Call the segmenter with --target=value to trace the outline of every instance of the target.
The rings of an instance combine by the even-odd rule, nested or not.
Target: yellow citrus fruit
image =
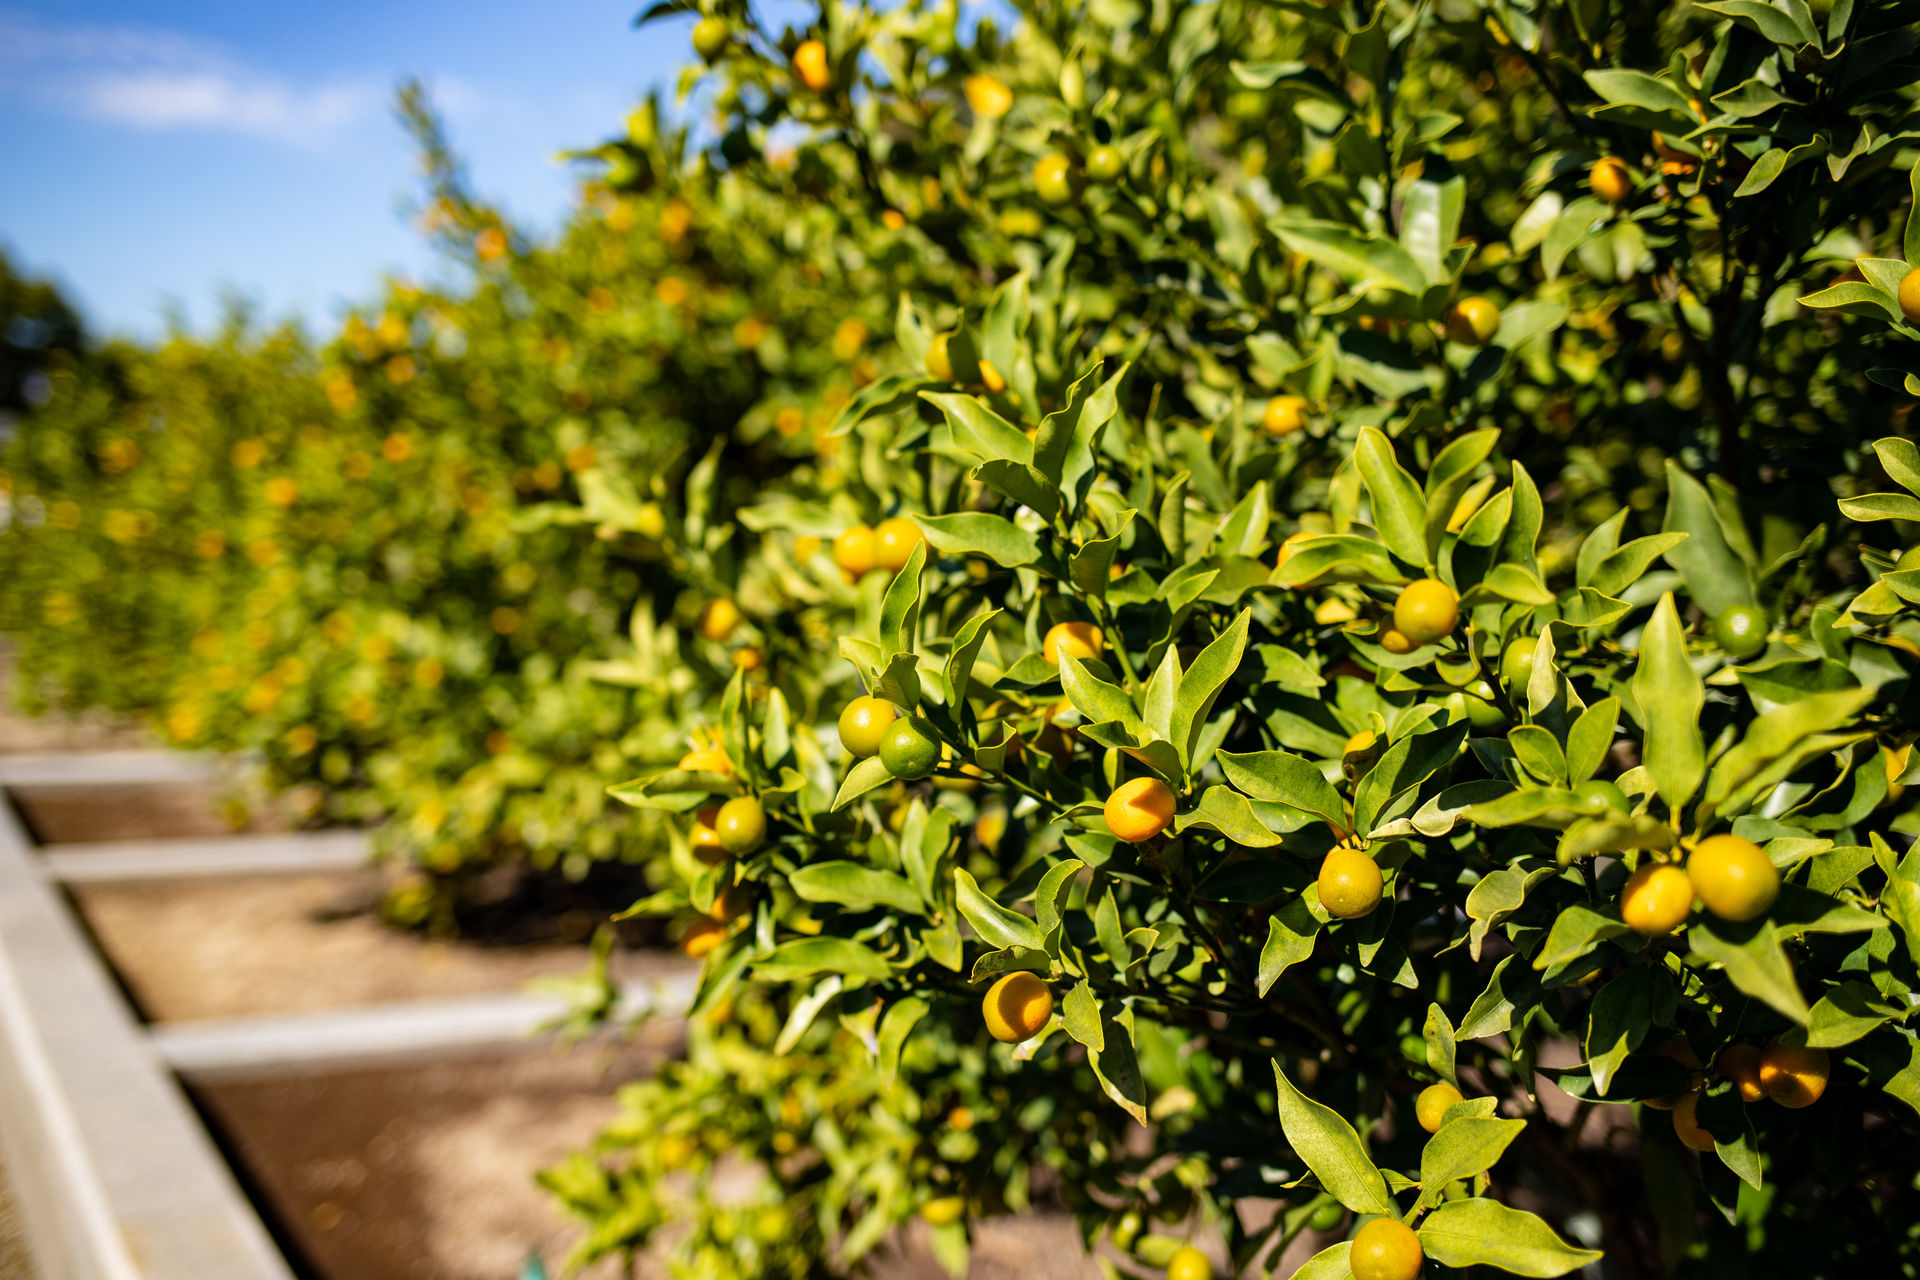
[[[1415,1106],[1418,1122],[1428,1133],[1437,1133],[1449,1108],[1463,1100],[1462,1092],[1452,1085],[1442,1082],[1429,1086],[1418,1095]]]
[[[953,371],[949,346],[949,334],[942,333],[934,336],[928,346],[925,358],[925,369],[928,376],[939,381],[951,382],[953,378]]]
[[[1686,867],[1693,891],[1709,912],[1723,919],[1736,922],[1751,920],[1765,913],[1775,900],[1780,888],[1780,875],[1763,850],[1752,841],[1730,834],[1719,834],[1701,841],[1693,848]]]
[[[731,31],[726,19],[713,15],[701,19],[695,26],[692,35],[693,47],[702,60],[710,64],[717,60],[730,41]]]
[[[1800,1109],[1811,1105],[1823,1095],[1830,1076],[1830,1057],[1825,1049],[1791,1046],[1775,1043],[1765,1049],[1760,1060],[1758,1072],[1759,1083],[1772,1101],[1788,1109]]]
[[[961,1220],[965,1215],[965,1199],[960,1196],[944,1196],[931,1199],[923,1203],[919,1210],[920,1217],[932,1226],[940,1227],[951,1225]]]
[[[1318,875],[1318,888],[1322,904],[1332,916],[1349,920],[1361,918],[1373,911],[1381,901],[1384,881],[1378,866],[1367,854],[1343,844],[1334,848],[1326,855]]]
[[[977,74],[964,78],[962,86],[964,95],[971,111],[976,115],[988,118],[997,118],[1006,114],[1013,104],[1013,94],[1005,84],[994,76],[983,74]]]
[[[1294,433],[1304,428],[1308,406],[1305,398],[1295,395],[1281,395],[1272,398],[1268,401],[1262,414],[1261,425],[1269,433],[1278,437]]]
[[[877,754],[884,731],[898,716],[892,703],[880,698],[864,695],[851,700],[843,710],[838,721],[838,731],[841,742],[850,755],[860,759]]]
[[[1053,997],[1050,989],[1041,978],[1030,972],[1019,971],[1007,974],[994,983],[983,998],[983,1015],[988,1029],[995,1039],[1008,1043],[1021,1043],[1042,1030],[1052,1013]]]
[[[1685,1095],[1672,1109],[1674,1129],[1683,1144],[1693,1150],[1701,1152],[1709,1152],[1715,1149],[1715,1138],[1700,1126],[1697,1114],[1698,1105],[1701,1095],[1697,1090]]]
[[[1897,289],[1897,301],[1902,313],[1910,324],[1920,324],[1920,267],[1916,267],[1904,275]]]
[[[703,863],[714,865],[726,859],[727,854],[715,828],[720,806],[708,805],[697,810],[694,824],[689,834],[689,843],[692,854]]]
[[[1419,646],[1408,636],[1395,628],[1387,628],[1380,633],[1379,643],[1389,654],[1402,655],[1409,653]]]
[[[795,49],[792,60],[793,67],[804,85],[813,92],[823,92],[832,86],[832,76],[825,45],[819,40],[806,40]]]
[[[1043,657],[1050,664],[1059,665],[1063,654],[1069,654],[1083,661],[1101,658],[1104,651],[1104,638],[1100,628],[1085,622],[1061,622],[1050,627],[1043,640]]]
[[[1283,567],[1304,542],[1318,535],[1308,531],[1302,530],[1288,536],[1280,545],[1276,559],[1276,569]]]
[[[1395,1219],[1381,1216],[1368,1222],[1354,1234],[1349,1255],[1349,1267],[1355,1280],[1414,1280],[1421,1272],[1424,1256],[1417,1232]]]
[[[1459,597],[1451,587],[1436,579],[1427,578],[1414,581],[1402,589],[1393,605],[1393,627],[1417,645],[1430,643],[1449,635],[1457,625],[1459,613]]]
[[[983,358],[978,361],[978,366],[981,382],[990,393],[998,395],[1006,391],[1008,384],[1003,374],[988,360]]]
[[[1167,1264],[1165,1273],[1167,1280],[1212,1280],[1214,1273],[1213,1264],[1205,1254],[1190,1246],[1183,1246],[1172,1255]]]
[[[1619,204],[1628,199],[1633,191],[1633,183],[1625,163],[1616,157],[1604,157],[1592,165],[1589,174],[1589,185],[1594,194],[1608,203]]]
[[[704,957],[718,947],[727,935],[727,926],[719,921],[706,918],[696,918],[688,924],[680,939],[680,948],[687,957],[698,959]]]
[[[721,844],[728,852],[737,856],[748,854],[760,846],[765,837],[767,825],[765,810],[753,797],[741,796],[728,801],[719,808],[713,825]]]
[[[716,895],[708,913],[713,920],[724,922],[732,921],[746,914],[750,910],[752,901],[752,890],[746,883],[734,883]]]
[[[742,616],[737,606],[729,599],[722,597],[710,601],[703,607],[699,619],[699,629],[706,639],[717,642],[725,640],[739,623]]]
[[[874,530],[863,524],[853,526],[845,530],[834,539],[832,546],[832,557],[836,565],[844,571],[856,577],[863,575],[876,567],[878,550]]]
[[[1048,205],[1058,207],[1070,203],[1078,195],[1079,179],[1070,159],[1062,153],[1054,152],[1044,156],[1036,163],[1032,171],[1032,180],[1036,194]]]
[[[1169,826],[1174,815],[1175,797],[1168,785],[1157,778],[1143,777],[1126,781],[1113,791],[1105,803],[1104,815],[1107,826],[1114,835],[1129,842],[1140,843],[1156,837]]]
[[[880,567],[893,572],[902,569],[923,537],[920,527],[914,520],[903,517],[894,517],[881,522],[873,531],[875,563]]]
[[[1652,936],[1670,932],[1686,919],[1691,911],[1694,894],[1691,882],[1683,869],[1671,863],[1647,863],[1630,877],[1621,893],[1620,906],[1624,922],[1641,935]]]
[[[1763,1054],[1758,1046],[1747,1044],[1735,1044],[1724,1050],[1716,1060],[1716,1071],[1719,1076],[1734,1081],[1744,1102],[1757,1102],[1767,1097],[1767,1090],[1761,1079],[1760,1071]]]
[[[680,760],[677,767],[682,771],[707,772],[729,775],[733,772],[730,760],[721,749],[708,747],[696,749],[685,754]]]
[[[1478,347],[1486,345],[1497,331],[1500,319],[1500,308],[1489,299],[1478,295],[1459,300],[1447,313],[1445,319],[1446,336],[1449,340],[1462,345]]]

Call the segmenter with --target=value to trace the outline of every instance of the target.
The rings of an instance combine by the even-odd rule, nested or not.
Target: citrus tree
[[[1403,1278],[1477,1267],[1544,1277],[1599,1264],[1618,1274],[1843,1273],[1914,1266],[1916,875],[1908,834],[1910,583],[1867,519],[1911,520],[1920,472],[1904,440],[1870,441],[1904,419],[1914,13],[1777,5],[1021,6],[1011,33],[940,7],[832,5],[785,32],[720,3],[695,25],[731,172],[923,257],[932,280],[899,301],[892,361],[837,416],[840,447],[892,462],[861,515],[912,518],[898,569],[881,573],[870,519],[845,529],[833,552],[859,592],[836,649],[770,679],[735,678],[697,755],[614,788],[628,803],[672,814],[670,881],[633,911],[674,919],[702,970],[696,1070],[634,1091],[625,1121],[551,1183],[589,1221],[589,1255],[657,1244],[660,1167],[690,1165],[696,1248],[672,1255],[685,1275],[856,1271],[887,1229],[918,1214],[957,1273],[971,1222],[1046,1186],[1113,1270]],[[720,1224],[714,1160],[660,1147],[675,1101],[725,1114],[784,1214]],[[872,1092],[903,1118],[850,1144],[845,1116],[783,1099],[827,1088]],[[971,1087],[964,1141],[937,1117]],[[727,1020],[728,1008],[769,998],[779,1012]]]

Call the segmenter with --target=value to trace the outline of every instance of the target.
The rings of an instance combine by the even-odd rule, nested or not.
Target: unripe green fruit
[[[1612,812],[1624,814],[1630,812],[1632,803],[1617,784],[1603,779],[1591,779],[1580,783],[1574,789],[1576,795],[1580,796],[1587,810],[1596,814]]]
[[[1511,690],[1524,690],[1531,676],[1534,657],[1538,646],[1538,638],[1529,636],[1523,636],[1510,641],[1502,655],[1500,665],[1500,675],[1502,682]]]
[[[1766,649],[1769,626],[1765,613],[1757,607],[1748,605],[1733,605],[1721,611],[1713,620],[1713,635],[1718,646],[1737,661],[1744,661],[1757,656]]]
[[[941,749],[930,724],[921,717],[911,716],[894,722],[881,737],[878,752],[879,758],[892,775],[904,781],[913,781],[925,778],[932,773],[939,759]]]
[[[710,64],[716,61],[724,51],[731,37],[730,26],[724,18],[717,16],[706,16],[695,25],[692,35],[692,44],[697,54],[706,62]]]

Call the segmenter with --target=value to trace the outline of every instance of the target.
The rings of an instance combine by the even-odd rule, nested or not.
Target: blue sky
[[[678,66],[689,56],[687,19],[631,27],[643,0],[337,0],[321,6],[250,0],[63,0],[59,3],[0,1],[0,245],[26,269],[59,282],[96,332],[151,337],[163,331],[170,306],[203,331],[219,317],[222,293],[237,290],[271,319],[297,314],[318,328],[331,327],[347,299],[365,298],[386,272],[428,275],[434,259],[399,212],[417,189],[414,159],[391,110],[393,87],[405,75],[428,82],[478,189],[520,221],[551,227],[569,204],[575,181],[555,153],[611,137],[649,85],[672,92]]]

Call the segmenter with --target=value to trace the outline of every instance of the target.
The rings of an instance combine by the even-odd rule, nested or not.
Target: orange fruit
[[[1743,1102],[1752,1103],[1767,1098],[1766,1086],[1761,1082],[1760,1071],[1763,1054],[1759,1047],[1748,1044],[1735,1044],[1722,1051],[1716,1062],[1716,1071],[1719,1076],[1735,1081]]]
[[[1376,862],[1363,852],[1342,843],[1326,855],[1318,875],[1318,888],[1322,904],[1332,916],[1348,920],[1364,917],[1377,907],[1383,895],[1384,880]]]
[[[894,705],[881,698],[864,695],[851,700],[843,710],[838,721],[839,738],[849,754],[857,758],[865,758],[877,754],[885,730],[898,717]]]
[[[721,597],[708,602],[701,611],[698,624],[701,634],[709,640],[717,642],[725,640],[739,623],[743,615],[731,599]]]
[[[1752,841],[1730,834],[1719,834],[1700,841],[1690,853],[1686,870],[1694,892],[1709,912],[1723,919],[1736,922],[1752,920],[1765,913],[1776,899],[1780,886],[1780,875],[1763,850]]]
[[[1063,652],[1084,661],[1100,658],[1104,651],[1104,639],[1102,631],[1091,623],[1074,621],[1054,624],[1045,634],[1043,641],[1043,657],[1048,663],[1059,666]]]
[[[688,924],[681,937],[679,945],[683,953],[691,958],[703,958],[717,948],[726,937],[728,930],[726,925],[718,921],[706,918],[696,918]]]
[[[1701,1094],[1697,1091],[1687,1093],[1674,1107],[1672,1113],[1675,1132],[1683,1144],[1695,1151],[1709,1152],[1715,1149],[1715,1137],[1699,1126],[1697,1109]]]
[[[692,854],[700,861],[710,866],[725,860],[727,852],[721,842],[715,828],[720,806],[708,805],[697,810],[694,824],[689,834],[689,843]]]
[[[904,568],[915,548],[924,539],[920,527],[914,520],[903,517],[895,517],[883,521],[873,529],[875,563],[879,567],[895,573]]]
[[[1459,300],[1448,311],[1445,318],[1446,335],[1449,340],[1462,345],[1477,347],[1486,345],[1497,331],[1500,319],[1500,308],[1489,299],[1478,295]]]
[[[878,563],[878,550],[874,530],[863,524],[847,528],[833,540],[832,557],[836,565],[848,574],[858,577],[872,570]]]
[[[1183,1246],[1172,1255],[1168,1262],[1165,1273],[1167,1280],[1213,1280],[1214,1271],[1212,1262],[1205,1254],[1190,1246]]]
[[[802,83],[809,89],[817,93],[826,91],[832,84],[832,75],[825,46],[821,41],[812,39],[802,42],[793,53],[792,64]]]
[[[1418,1095],[1415,1105],[1417,1119],[1422,1128],[1429,1133],[1437,1133],[1449,1108],[1463,1100],[1463,1095],[1455,1086],[1442,1082],[1429,1086]]]
[[[1261,416],[1261,425],[1269,433],[1276,436],[1288,435],[1299,431],[1305,426],[1308,403],[1304,398],[1296,395],[1282,395],[1271,398],[1267,403]]]
[[[1354,1234],[1349,1255],[1349,1266],[1354,1280],[1413,1280],[1420,1275],[1424,1256],[1417,1232],[1391,1217],[1380,1217],[1367,1222]]]
[[[983,1014],[988,1030],[994,1038],[1007,1043],[1021,1043],[1036,1034],[1045,1026],[1053,1011],[1053,997],[1050,989],[1040,977],[1030,972],[1018,971],[1003,976],[992,985],[983,999]]]
[[[1686,919],[1691,912],[1694,893],[1686,872],[1676,865],[1668,863],[1647,863],[1631,876],[1622,891],[1620,904],[1623,920],[1635,931],[1647,936],[1669,933]]]
[[[1920,267],[1915,267],[1904,275],[1897,289],[1897,299],[1900,310],[1910,324],[1920,325]]]
[[[1105,823],[1114,835],[1129,842],[1140,843],[1156,837],[1169,826],[1174,816],[1175,796],[1167,784],[1157,778],[1142,777],[1125,781],[1111,793],[1104,806]]]
[[[1450,634],[1458,623],[1459,611],[1459,597],[1452,587],[1436,579],[1424,578],[1408,584],[1397,597],[1393,610],[1393,627],[1417,646],[1433,642]]]
[[[1589,172],[1589,185],[1594,194],[1610,204],[1619,204],[1627,200],[1633,193],[1633,182],[1624,162],[1615,157],[1605,157],[1594,163]]]
[[[1776,1042],[1765,1049],[1759,1062],[1758,1079],[1767,1096],[1779,1105],[1791,1109],[1800,1109],[1811,1105],[1822,1096],[1830,1077],[1830,1055],[1823,1049],[1783,1045]]]

